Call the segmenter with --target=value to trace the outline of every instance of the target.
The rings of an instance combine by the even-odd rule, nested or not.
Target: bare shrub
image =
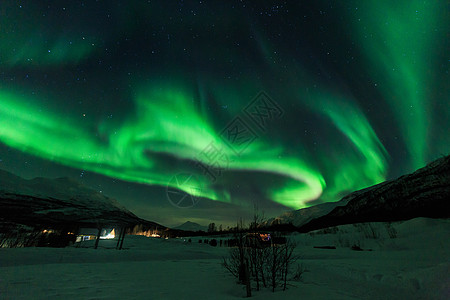
[[[1,234],[0,241],[0,247],[7,248],[14,248],[29,247],[36,246],[43,235],[41,231],[29,231],[25,230],[18,228],[20,229],[15,229],[5,233]]]
[[[238,225],[235,231],[233,244],[235,247],[231,248],[229,256],[223,258],[223,265],[232,275],[238,279],[238,283],[246,285],[247,291],[247,297],[251,296],[251,283],[253,280],[256,284],[256,291],[262,287],[269,288],[274,292],[278,287],[286,290],[289,280],[299,280],[304,272],[304,266],[294,268],[293,266],[299,257],[295,253],[296,243],[289,239],[283,237],[277,233],[271,233],[269,243],[257,242],[256,237],[260,236],[257,229],[258,227],[256,221],[260,220],[260,216],[255,216],[249,230],[244,230],[242,220]]]
[[[397,238],[397,230],[393,227],[391,222],[387,222],[386,224],[385,222],[385,226],[386,232],[387,232],[389,237],[392,239]]]
[[[50,231],[43,230],[40,228],[35,228],[19,225],[12,225],[10,226],[3,226],[0,235],[0,248],[11,248],[34,247],[65,247],[74,242],[75,240],[75,235],[69,234],[64,230]]]
[[[303,279],[303,274],[308,271],[307,270],[306,267],[302,264],[297,264],[296,267],[295,271],[293,273],[293,280],[298,281],[302,281]]]

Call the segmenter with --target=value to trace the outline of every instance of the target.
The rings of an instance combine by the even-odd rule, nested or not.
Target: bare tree
[[[296,262],[299,257],[299,256],[294,254],[294,251],[296,247],[296,243],[295,242],[291,240],[287,240],[285,244],[283,245],[281,253],[282,270],[283,290],[286,290],[287,285],[288,275],[291,270],[291,265]]]
[[[246,250],[246,244],[244,226],[242,219],[240,219],[237,224],[236,229],[234,233],[234,241],[237,247],[230,249],[230,258],[223,258],[223,266],[234,276],[238,278],[238,282],[246,285],[247,297],[251,297],[251,287],[249,267],[249,259],[248,254]]]
[[[251,294],[251,279],[256,283],[256,290],[261,290],[261,284],[265,287],[270,287],[273,292],[279,287],[286,291],[289,280],[298,280],[301,276],[303,272],[296,272],[292,266],[299,257],[295,252],[296,243],[283,237],[279,233],[273,232],[270,236],[270,242],[266,243],[262,241],[263,234],[259,232],[259,225],[264,218],[255,211],[253,219],[246,233],[241,219],[235,230],[233,244],[236,246],[230,249],[230,254],[228,258],[223,258],[223,265],[231,274],[237,278],[239,283],[246,285],[248,298]]]
[[[270,254],[269,256],[270,260],[268,265],[269,269],[271,288],[272,286],[272,292],[274,292],[278,284],[278,274],[281,268],[282,263],[281,260],[281,249],[274,243],[273,238],[273,234],[272,237],[272,241],[270,249]]]
[[[216,228],[215,223],[210,223],[208,227],[208,233],[212,233],[216,231]]]
[[[260,288],[260,281],[262,281],[264,286],[266,286],[264,271],[263,267],[264,265],[264,258],[266,254],[265,248],[260,242],[259,229],[260,225],[264,222],[264,214],[260,214],[256,206],[255,205],[253,218],[249,230],[251,234],[251,239],[252,243],[248,249],[250,261],[250,267],[252,275],[255,279],[256,283],[256,288],[259,292]]]

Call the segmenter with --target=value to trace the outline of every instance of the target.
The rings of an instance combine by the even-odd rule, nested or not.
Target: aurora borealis
[[[0,11],[0,167],[23,176],[72,176],[115,197],[139,216],[162,222],[176,222],[184,217],[194,221],[213,220],[232,223],[237,217],[233,210],[250,211],[255,203],[269,215],[318,203],[338,200],[347,193],[412,171],[441,155],[448,154],[450,148],[449,17],[447,1],[370,1],[318,1],[314,4],[296,1],[59,1],[55,2],[19,1],[1,1]],[[245,110],[263,90],[283,112],[266,120],[265,127],[259,127]],[[250,129],[254,136],[239,152],[224,137],[237,119]],[[176,208],[167,202],[166,188],[179,190],[199,198],[199,205],[188,209]],[[171,180],[179,173],[194,174],[198,187]],[[204,151],[212,145],[226,161],[219,166]],[[256,106],[259,112],[271,117],[271,109]],[[213,180],[205,169],[217,171]]]

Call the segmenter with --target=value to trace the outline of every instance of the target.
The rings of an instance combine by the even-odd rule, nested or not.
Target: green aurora
[[[289,208],[298,209],[320,202],[338,200],[346,193],[384,181],[389,177],[391,158],[386,142],[395,131],[400,133],[404,151],[408,152],[407,169],[419,168],[439,153],[428,145],[440,139],[440,151],[448,150],[450,145],[445,133],[432,136],[430,132],[434,111],[431,103],[448,101],[448,95],[432,93],[436,87],[433,82],[441,58],[440,49],[445,43],[445,33],[431,28],[445,28],[447,20],[443,17],[444,4],[440,2],[406,1],[352,1],[335,8],[343,25],[339,27],[352,42],[352,46],[359,54],[359,67],[342,77],[344,84],[320,80],[311,71],[311,63],[308,58],[296,58],[296,51],[290,51],[288,45],[281,46],[265,37],[264,25],[250,26],[249,33],[255,32],[254,48],[263,61],[248,61],[239,50],[222,52],[219,56],[225,60],[232,60],[239,70],[234,74],[239,80],[227,80],[210,70],[220,67],[222,60],[216,61],[213,66],[192,71],[192,66],[167,62],[166,67],[133,67],[117,75],[93,71],[90,80],[114,77],[127,88],[127,92],[108,91],[103,98],[105,108],[115,101],[107,98],[120,98],[121,104],[112,109],[121,117],[111,118],[105,109],[95,110],[98,99],[96,83],[88,84],[82,92],[56,84],[45,85],[39,81],[32,84],[19,84],[2,81],[0,91],[0,142],[14,149],[63,165],[131,182],[179,189],[195,196],[227,203],[239,203],[243,195],[235,195],[232,191],[238,177],[245,172],[247,183],[259,187],[258,195]],[[72,28],[63,34],[49,28],[54,20],[36,27],[33,22],[40,16],[17,13],[16,17],[24,24],[18,31],[11,22],[11,17],[0,19],[0,66],[3,73],[24,72],[57,74],[53,78],[102,59],[99,52],[109,44],[85,23],[80,29]],[[269,124],[265,132],[256,130],[259,137],[238,155],[222,140],[221,131],[234,117],[243,115],[243,109],[260,90],[265,90],[284,110],[283,116]],[[214,166],[199,154],[211,143],[221,149],[230,162],[223,174],[215,182],[191,163],[197,159],[205,165]],[[360,91],[349,93],[352,79],[359,72],[369,76],[376,93],[369,96]],[[179,172],[193,173],[199,180],[200,187],[194,189],[188,184],[175,185],[171,179]],[[384,118],[369,111],[365,97],[379,105],[373,110],[389,115],[389,124],[396,124],[391,133],[383,126]],[[85,95],[92,104],[79,109],[73,109],[81,96]],[[126,30],[135,30],[130,19],[118,13],[118,19],[124,21]],[[201,42],[196,49],[207,57],[209,52],[203,49]],[[255,73],[270,73],[268,77],[255,76]],[[346,68],[331,64],[330,70]],[[281,67],[276,60],[290,62]],[[316,130],[316,138],[305,134]],[[271,79],[279,75],[283,79],[275,82]],[[35,90],[51,90],[46,93],[34,93]],[[248,21],[242,20],[240,24],[244,29]],[[71,70],[53,73],[58,68]],[[260,177],[271,178],[261,183]],[[135,3],[133,7],[137,10],[142,7]],[[128,79],[127,73],[137,76]],[[115,34],[107,30],[108,37]],[[156,13],[149,9],[150,16]]]

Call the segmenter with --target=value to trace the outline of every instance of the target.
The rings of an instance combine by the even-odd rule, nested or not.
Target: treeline
[[[248,232],[248,229],[244,228],[240,228],[239,226],[229,227],[223,229],[221,224],[217,228],[215,223],[209,223],[207,231],[190,231],[178,230],[170,229],[169,231],[174,235],[179,237],[202,236],[209,236],[226,235],[233,234],[239,232]],[[270,225],[266,225],[258,224],[258,230],[268,232],[275,232],[286,233],[299,232],[299,228],[295,226],[292,223],[284,224],[275,223]]]
[[[34,247],[65,247],[74,243],[76,239],[76,235],[64,228],[48,230],[41,228],[36,228],[24,226],[10,225],[5,225],[1,227],[0,236],[0,248],[11,248]]]

